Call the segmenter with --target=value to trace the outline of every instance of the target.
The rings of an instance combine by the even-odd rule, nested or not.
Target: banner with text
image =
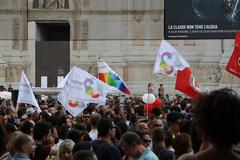
[[[231,39],[235,38],[235,33],[240,30],[240,4],[239,0],[178,0],[165,0],[165,6],[164,21],[165,19],[164,28],[164,33],[165,39]]]

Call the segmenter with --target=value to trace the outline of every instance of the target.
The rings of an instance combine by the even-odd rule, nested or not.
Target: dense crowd
[[[233,90],[227,89],[222,89],[203,94],[196,100],[176,95],[172,98],[164,94],[164,90],[161,84],[158,95],[161,100],[161,105],[153,108],[147,117],[144,111],[144,103],[141,96],[125,97],[108,95],[106,105],[94,104],[88,104],[88,107],[78,116],[74,118],[65,110],[63,106],[51,98],[38,99],[42,112],[38,113],[33,106],[26,104],[19,104],[17,107],[13,105],[12,101],[1,99],[0,114],[0,160],[43,160],[47,159],[66,160],[129,160],[139,159],[140,160],[173,160],[177,159],[182,160],[234,160],[240,159],[239,154],[238,144],[240,140],[240,98]]]

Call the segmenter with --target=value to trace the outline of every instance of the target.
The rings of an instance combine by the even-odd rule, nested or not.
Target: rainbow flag
[[[131,94],[127,86],[120,76],[109,67],[103,60],[99,58],[98,61],[98,76],[100,80],[109,85],[116,88],[120,91],[126,94],[131,95]]]

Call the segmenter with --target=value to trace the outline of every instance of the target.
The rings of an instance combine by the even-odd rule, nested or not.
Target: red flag
[[[226,70],[231,73],[240,78],[240,32],[237,32],[236,34],[235,45],[234,50],[231,56],[227,65]]]
[[[201,91],[197,82],[194,77],[193,78],[192,71],[191,72],[190,68],[186,67],[184,70],[180,71],[178,71],[175,87],[175,89],[176,89],[191,97],[195,99],[196,98],[201,94]]]

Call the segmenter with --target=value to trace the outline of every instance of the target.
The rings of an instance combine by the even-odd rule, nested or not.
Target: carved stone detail
[[[153,63],[149,64],[133,63],[129,63],[127,64],[129,68],[150,68],[154,66],[154,64]]]
[[[21,1],[21,6],[22,10],[21,15],[21,22],[20,26],[21,24],[22,37],[19,39],[23,39],[22,42],[22,50],[27,50],[27,46],[28,32],[28,14],[27,16],[28,12],[27,4],[28,2],[26,1]]]
[[[223,72],[224,71],[222,67],[216,64],[206,64],[204,65],[200,65],[201,69],[201,78],[203,83],[219,83],[222,76]]]
[[[83,50],[87,50],[88,48],[88,42],[86,41],[81,41],[81,49]]]
[[[3,75],[0,77],[0,81],[5,82],[6,82],[6,80],[5,76],[3,76],[5,73],[5,67],[7,66],[1,65],[0,66],[0,75]]]
[[[87,50],[88,48],[88,41],[87,43],[88,38],[88,34],[89,28],[88,30],[89,25],[87,20],[83,20],[82,23],[82,28],[81,26],[82,30],[82,33],[81,31],[82,35],[81,48],[83,50]]]
[[[75,11],[77,11],[81,9],[81,4],[79,0],[72,0],[73,2],[73,7]]]
[[[84,7],[87,8],[88,8],[90,3],[89,4],[89,0],[83,0],[82,2]]]
[[[144,16],[145,15],[142,15],[136,14],[138,15],[134,15],[134,18],[139,24],[142,20],[143,22]]]
[[[44,9],[69,9],[69,0],[33,0],[33,6],[32,6],[33,8]]]
[[[124,81],[128,81],[128,65],[124,65],[123,68],[123,79]]]
[[[20,22],[19,18],[13,18],[13,38],[12,49],[19,49],[19,41],[20,27]]]
[[[160,15],[154,14],[150,16],[152,17],[151,18],[153,22],[157,23],[160,19],[161,18]]]
[[[8,65],[5,69],[5,77],[7,82],[19,82],[20,79],[18,78],[22,75],[21,74],[23,70],[26,74],[28,73],[30,69],[30,65],[28,64],[17,64],[13,65]]]
[[[80,42],[77,40],[81,38],[80,37],[81,24],[79,20],[75,20],[73,23],[75,24],[73,24],[74,26],[73,41],[73,50],[78,51],[80,50],[80,46],[79,48],[80,45]]]

